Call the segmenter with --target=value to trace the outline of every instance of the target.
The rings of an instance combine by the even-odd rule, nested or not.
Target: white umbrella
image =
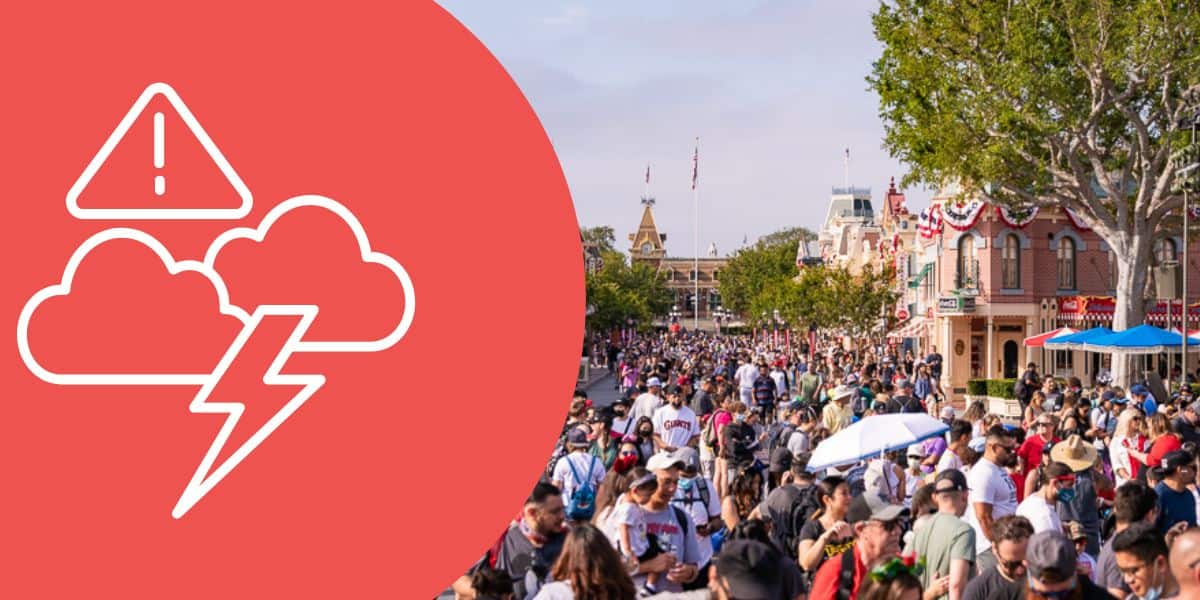
[[[807,469],[814,472],[831,467],[849,464],[890,451],[906,448],[910,445],[946,432],[949,428],[945,423],[924,413],[902,413],[869,416],[836,433],[819,444],[808,462]]]

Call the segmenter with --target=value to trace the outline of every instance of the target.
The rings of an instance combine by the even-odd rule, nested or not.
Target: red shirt
[[[815,574],[808,600],[835,600],[837,596],[843,555],[839,555],[826,559]],[[859,553],[858,545],[847,551],[854,553],[855,564],[851,597],[857,597],[859,589],[867,570]]]
[[[1022,482],[1024,477],[1028,475],[1029,471],[1037,468],[1041,461],[1042,452],[1044,447],[1047,442],[1039,435],[1034,435],[1025,439],[1017,451],[1018,458],[1023,459],[1025,467],[1021,470],[1020,474]],[[1051,444],[1058,444],[1061,440],[1057,437],[1053,437],[1050,441]]]
[[[1170,452],[1181,449],[1181,444],[1180,440],[1176,435],[1167,433],[1161,436],[1152,444],[1151,449],[1147,457],[1147,462],[1148,466],[1155,467],[1161,466],[1163,457]]]

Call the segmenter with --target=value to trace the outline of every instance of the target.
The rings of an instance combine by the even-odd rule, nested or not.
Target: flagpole
[[[694,300],[695,304],[693,309],[694,323],[693,327],[694,331],[698,331],[698,316],[700,303],[699,292],[698,250],[699,244],[698,240],[699,218],[698,189],[698,154],[699,138],[696,136],[694,156],[693,159],[694,165],[692,186],[693,190],[694,210]]]

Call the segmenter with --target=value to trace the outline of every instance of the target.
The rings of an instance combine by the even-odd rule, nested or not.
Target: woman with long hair
[[[620,456],[612,468],[607,472],[596,492],[593,524],[603,527],[607,520],[612,508],[616,505],[618,499],[628,488],[632,477],[632,473],[636,465],[636,461],[629,467],[625,467]],[[637,453],[636,449],[625,449],[634,445],[627,443],[623,443],[621,453],[632,452],[635,459]]]
[[[972,438],[981,436],[984,430],[982,421],[987,412],[983,402],[976,400],[969,405],[963,414],[961,418],[966,421],[972,424],[973,429],[972,434]]]
[[[853,530],[845,520],[852,498],[849,485],[843,477],[831,476],[813,484],[817,486],[816,493],[821,506],[801,527],[798,548],[798,560],[801,568],[810,573],[814,573],[826,559],[850,548],[853,544]]]
[[[1045,395],[1040,389],[1033,391],[1029,402],[1024,411],[1022,423],[1022,428],[1028,430],[1034,430],[1037,419],[1044,411],[1043,405],[1045,401]]]
[[[751,512],[760,504],[763,485],[763,479],[761,471],[753,468],[739,469],[730,487],[730,492],[722,501],[721,516],[726,528],[732,529],[739,523],[749,517]]]
[[[1143,456],[1146,448],[1146,438],[1142,435],[1140,430],[1143,420],[1142,413],[1134,408],[1126,408],[1119,416],[1112,440],[1109,445],[1110,458],[1117,488],[1129,480],[1143,479],[1140,475],[1145,466],[1143,462],[1135,456]]]
[[[608,539],[601,530],[590,524],[582,523],[573,526],[567,535],[561,552],[551,571],[553,582],[542,587],[534,600],[624,600],[638,596],[626,566]]]
[[[1149,442],[1149,451],[1144,453],[1130,450],[1129,454],[1149,467],[1161,467],[1163,457],[1168,453],[1180,449],[1182,445],[1181,439],[1172,429],[1169,421],[1163,413],[1158,412],[1146,418],[1146,426]]]
[[[639,463],[644,464],[655,453],[654,439],[653,441],[654,425],[650,417],[643,416],[638,419],[633,430],[633,436],[640,455]]]

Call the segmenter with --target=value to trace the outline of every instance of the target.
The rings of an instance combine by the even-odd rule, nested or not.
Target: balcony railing
[[[869,218],[873,217],[873,211],[866,209],[847,209],[839,212],[839,216],[843,218]]]

